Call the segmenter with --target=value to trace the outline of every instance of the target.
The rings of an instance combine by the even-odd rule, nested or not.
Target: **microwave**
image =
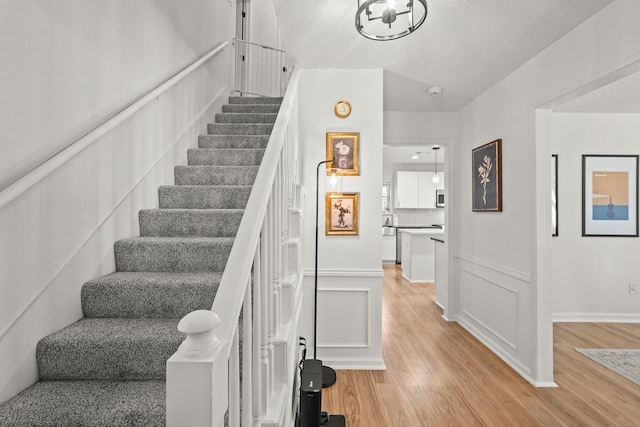
[[[439,208],[444,208],[445,204],[445,197],[444,190],[436,190],[436,207]]]

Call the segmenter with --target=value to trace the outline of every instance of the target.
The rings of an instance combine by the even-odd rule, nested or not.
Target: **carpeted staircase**
[[[160,426],[165,424],[165,363],[185,338],[176,329],[179,319],[190,311],[210,308],[212,303],[282,99],[277,98],[229,97],[229,103],[208,127],[208,135],[199,136],[198,148],[188,150],[188,166],[175,167],[175,185],[159,187],[159,209],[142,210],[139,214],[141,236],[115,242],[116,272],[87,282],[80,293],[85,318],[42,339],[37,345],[36,354],[40,381],[0,407],[0,426]]]

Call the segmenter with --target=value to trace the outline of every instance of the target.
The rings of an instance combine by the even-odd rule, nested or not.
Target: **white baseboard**
[[[627,313],[623,314],[615,313],[553,313],[553,322],[577,322],[600,323],[640,323],[640,313]]]
[[[383,359],[352,358],[344,358],[336,357],[332,358],[328,357],[319,357],[325,365],[337,370],[387,370],[383,360]]]
[[[463,318],[459,318],[458,322],[461,326],[482,343],[527,381],[536,387],[538,382],[532,377],[528,368],[521,362],[515,359],[508,354],[498,345],[496,345],[490,337],[484,334],[470,322]]]

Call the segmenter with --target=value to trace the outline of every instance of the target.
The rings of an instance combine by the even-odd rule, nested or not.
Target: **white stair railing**
[[[272,47],[233,38],[235,70],[233,74],[232,90],[242,95],[277,97],[283,96],[286,89],[290,73],[286,63],[286,52]]]
[[[192,312],[181,320],[178,328],[188,336],[167,363],[167,426],[241,426],[277,425],[286,427],[293,424],[295,401],[293,389],[297,379],[298,346],[302,271],[300,242],[303,190],[300,184],[298,150],[298,74],[295,70],[285,95],[232,248],[212,309]]]

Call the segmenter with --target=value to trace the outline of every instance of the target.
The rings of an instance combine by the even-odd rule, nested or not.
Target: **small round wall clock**
[[[335,115],[338,117],[343,119],[347,117],[351,114],[352,108],[349,102],[345,101],[346,100],[342,100],[337,102],[334,108]]]

